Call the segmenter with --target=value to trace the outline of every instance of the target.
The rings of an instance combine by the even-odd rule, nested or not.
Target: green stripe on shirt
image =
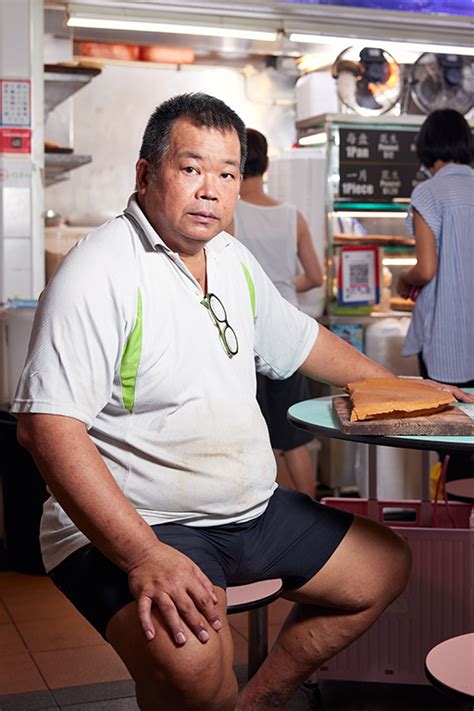
[[[125,345],[120,366],[120,376],[122,387],[122,398],[124,406],[131,414],[133,412],[135,397],[135,389],[142,347],[142,299],[140,289],[138,289],[137,312],[135,325]]]
[[[253,280],[247,266],[241,261],[241,265],[247,282],[251,302],[252,314],[255,320],[255,288]]]

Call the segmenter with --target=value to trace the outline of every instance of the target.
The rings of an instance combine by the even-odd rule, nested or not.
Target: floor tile
[[[279,633],[281,628],[281,624],[277,623],[278,624],[269,624],[268,627],[268,645],[270,649],[273,645]]]
[[[128,697],[135,698],[135,683],[131,680],[125,680],[113,682],[69,687],[54,689],[51,692],[57,704],[61,707],[76,704],[87,704],[96,701],[101,701]]]
[[[0,696],[0,707],[1,711],[34,711],[38,710],[45,711],[57,711],[59,707],[55,704],[54,700],[49,691],[38,691],[25,694],[21,693],[5,696]]]
[[[247,636],[248,634],[248,614],[249,613],[245,612],[233,614],[228,616],[229,623],[232,628],[240,632],[242,635]]]
[[[64,706],[60,707],[62,711],[139,711],[139,708],[134,699],[128,698],[124,699],[108,700],[100,702],[95,702],[88,704],[79,704]]]
[[[231,629],[234,646],[234,665],[246,665],[247,663],[248,652],[247,639],[237,631],[233,629]]]
[[[3,657],[8,655],[26,653],[27,649],[17,629],[13,623],[9,622],[5,624],[0,624],[0,665]]]
[[[17,621],[17,627],[29,649],[33,652],[63,649],[96,645],[105,645],[106,643],[102,636],[84,619],[80,616],[71,616],[48,620],[43,619],[24,621]]]
[[[128,671],[112,647],[106,644],[80,648],[49,651],[32,652],[32,655],[47,683],[51,689],[86,684],[93,684],[121,680],[130,678]]]
[[[79,614],[70,602],[58,591],[54,589],[46,594],[40,593],[34,593],[28,590],[17,593],[10,592],[3,594],[3,602],[8,612],[15,622],[33,620],[45,620],[68,616],[79,616]]]
[[[285,620],[288,615],[294,604],[291,602],[280,597],[279,599],[272,603],[268,607],[268,620],[270,624],[281,623]]]
[[[32,658],[29,653],[18,653],[0,658],[0,695],[14,694],[27,692],[45,690],[47,686]]]
[[[6,608],[1,600],[0,601],[0,624],[10,623],[11,622],[11,618]]]
[[[56,589],[49,576],[43,575],[31,575],[10,571],[0,573],[0,598],[3,592],[10,591],[37,590],[43,590]]]

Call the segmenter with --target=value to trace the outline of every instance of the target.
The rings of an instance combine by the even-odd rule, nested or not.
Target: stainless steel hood
[[[412,41],[471,46],[474,27],[474,19],[443,15],[430,15],[412,12],[381,11],[305,3],[261,2],[257,3],[247,0],[232,2],[186,0],[186,4],[168,0],[143,2],[143,0],[76,0],[72,3],[64,0],[46,2],[46,31],[64,32],[67,9],[73,6],[83,11],[117,12],[125,19],[138,19],[142,17],[159,22],[217,26],[222,27],[243,26],[277,31],[276,42],[269,42],[205,36],[114,30],[74,28],[73,35],[75,40],[186,47],[192,47],[199,63],[224,64],[265,66],[268,62],[267,57],[298,57],[310,52],[315,53],[329,47],[315,37],[314,44],[290,42],[290,33],[310,33],[351,38],[365,37],[382,46],[384,41]]]

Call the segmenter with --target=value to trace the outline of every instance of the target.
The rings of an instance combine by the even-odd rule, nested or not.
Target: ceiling
[[[54,35],[72,31],[64,27],[67,8],[72,5],[82,11],[91,10],[109,12],[117,10],[124,19],[144,19],[182,24],[214,25],[230,27],[240,26],[277,31],[278,35],[275,42],[203,36],[116,30],[74,28],[73,34],[74,40],[84,40],[193,48],[197,63],[265,66],[276,61],[290,73],[292,64],[290,59],[312,53],[320,56],[320,66],[329,65],[342,48],[351,44],[351,39],[362,38],[370,40],[373,46],[383,46],[387,42],[426,41],[432,43],[472,46],[474,19],[443,15],[429,15],[410,12],[382,11],[306,3],[260,2],[241,0],[234,2],[187,0],[186,4],[168,0],[159,2],[138,0],[79,0],[69,3],[64,0],[49,0],[45,2],[46,12],[45,29]],[[312,44],[290,41],[290,33],[315,33],[315,38]],[[345,45],[331,40],[325,40],[324,36],[345,38]]]

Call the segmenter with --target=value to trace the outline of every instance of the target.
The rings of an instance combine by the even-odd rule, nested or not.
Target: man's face
[[[153,175],[147,160],[140,159],[137,164],[137,186],[140,204],[150,222],[164,242],[173,250],[181,254],[195,254],[211,239],[228,226],[232,218],[240,188],[240,144],[237,132],[233,129],[225,132],[217,129],[196,126],[186,119],[178,119],[171,130],[169,150],[163,158],[157,173]]]

